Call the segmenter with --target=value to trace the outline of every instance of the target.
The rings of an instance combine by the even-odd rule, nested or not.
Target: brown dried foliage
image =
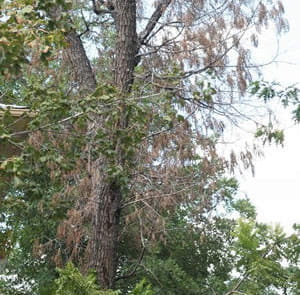
[[[272,20],[279,32],[286,30],[288,25],[283,17],[284,9],[281,2],[242,0],[235,1],[173,0],[152,33],[140,50],[142,74],[136,73],[135,81],[139,90],[138,96],[169,89],[174,97],[185,102],[182,111],[188,118],[182,122],[173,122],[173,128],[152,136],[153,131],[159,131],[159,126],[151,126],[151,115],[149,114],[149,134],[141,144],[135,155],[134,166],[129,171],[128,195],[123,199],[122,210],[122,234],[120,240],[128,234],[128,228],[137,230],[133,234],[137,240],[136,244],[143,244],[145,240],[159,239],[164,236],[165,215],[180,206],[198,200],[197,215],[212,208],[214,191],[216,190],[216,182],[220,174],[227,169],[233,172],[240,162],[247,168],[253,169],[252,155],[248,150],[238,156],[233,152],[227,160],[216,152],[216,141],[209,137],[215,133],[222,134],[224,127],[223,121],[213,117],[216,112],[223,117],[232,117],[230,105],[241,97],[246,91],[248,82],[252,79],[250,50],[242,40],[249,37],[255,47],[259,45],[259,33],[270,26]],[[89,175],[91,164],[79,159],[76,168],[64,175],[65,189],[61,194],[53,196],[53,203],[59,203],[59,198],[69,198],[74,200],[74,206],[67,213],[67,217],[57,228],[57,239],[61,241],[62,248],[52,244],[55,249],[52,260],[59,266],[66,259],[75,260],[85,270],[90,249],[88,243],[91,232],[90,225],[95,203],[90,194],[92,184]],[[215,101],[208,103],[189,97],[195,89],[195,82],[207,77],[206,70],[211,70],[217,79],[216,85],[217,93]],[[110,82],[111,76],[107,76],[105,72],[112,71],[112,62],[106,64],[105,68],[94,68],[104,82]],[[142,24],[149,16],[142,1],[139,1],[138,16]],[[38,149],[44,138],[40,131],[30,138],[30,143]],[[113,50],[99,47],[99,55],[114,59]],[[37,241],[34,252],[39,253],[40,249],[49,249],[49,244],[41,246]],[[49,169],[54,172],[58,167],[49,162]],[[159,108],[153,104],[153,112],[160,112]],[[73,179],[76,184],[70,185],[68,179]],[[53,142],[62,140],[62,138],[54,137]],[[161,1],[154,1],[154,7]],[[63,254],[63,246],[68,250]],[[106,61],[101,59],[100,64]]]

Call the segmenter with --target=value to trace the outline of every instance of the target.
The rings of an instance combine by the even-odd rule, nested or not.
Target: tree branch
[[[86,19],[85,18],[83,13],[81,9],[81,15],[84,22],[86,29],[81,33],[77,35],[81,38],[84,34],[85,34],[90,31],[89,25]]]
[[[161,0],[159,4],[157,6],[144,30],[140,33],[139,38],[140,45],[141,45],[145,44],[146,40],[153,30],[167,8],[172,1],[173,0]]]
[[[74,119],[83,115],[84,113],[85,112],[80,112],[63,119],[56,122],[51,123],[43,125],[32,130],[28,130],[18,131],[10,134],[10,138],[11,137],[22,135],[25,135],[39,130],[43,130],[44,129],[52,126],[55,125],[64,123],[72,119]],[[1,136],[0,138],[1,140]]]
[[[115,280],[117,281],[123,279],[129,278],[130,277],[136,273],[137,269],[140,265],[145,253],[146,248],[144,246],[142,250],[142,251],[139,257],[138,261],[135,266],[131,272],[122,276],[116,278]]]

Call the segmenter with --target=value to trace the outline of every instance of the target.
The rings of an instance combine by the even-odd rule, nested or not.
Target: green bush
[[[85,276],[81,274],[79,270],[71,263],[68,263],[64,269],[58,269],[59,273],[59,278],[55,280],[56,288],[55,295],[118,295],[120,291],[104,290],[100,290],[97,284],[96,285],[96,280],[95,275],[91,273]]]

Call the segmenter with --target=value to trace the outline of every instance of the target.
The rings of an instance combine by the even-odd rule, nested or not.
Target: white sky
[[[241,184],[241,190],[247,194],[257,208],[259,220],[265,222],[274,224],[279,223],[288,231],[290,231],[293,223],[300,223],[300,155],[300,125],[294,127],[292,121],[286,122],[285,142],[283,148],[279,147],[271,146],[266,147],[264,151],[265,157],[255,162],[255,169],[256,173],[254,179],[250,174],[246,174],[242,177]],[[300,1],[296,0],[282,0],[286,10],[286,17],[288,18],[291,30],[280,39],[278,62],[264,68],[263,72],[266,81],[271,81],[276,80],[285,85],[290,85],[296,83],[300,83],[300,19],[299,15],[300,9]],[[263,64],[276,54],[277,46],[276,40],[267,33],[264,42],[261,43],[261,47],[257,51],[257,56]],[[278,116],[286,120],[286,113],[283,113]]]

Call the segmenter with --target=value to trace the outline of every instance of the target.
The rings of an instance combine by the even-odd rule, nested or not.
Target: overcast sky
[[[241,184],[241,191],[248,195],[257,208],[258,214],[258,220],[274,224],[278,223],[282,224],[286,230],[290,231],[293,223],[300,223],[300,126],[295,126],[292,121],[286,121],[285,124],[286,129],[285,134],[286,138],[283,148],[274,146],[265,148],[265,158],[256,161],[255,166],[256,173],[254,179],[250,174],[246,174],[242,177]],[[300,19],[299,15],[300,9],[300,1],[296,0],[282,0],[286,10],[286,17],[288,18],[290,26],[290,31],[280,38],[278,63],[274,63],[263,70],[265,79],[269,81],[277,80],[285,85],[289,85],[300,82]],[[276,41],[270,32],[264,35],[264,40],[257,52],[257,57],[262,63],[267,62],[270,58],[276,54],[277,46]],[[287,112],[279,113],[279,118],[286,120],[287,116]]]

